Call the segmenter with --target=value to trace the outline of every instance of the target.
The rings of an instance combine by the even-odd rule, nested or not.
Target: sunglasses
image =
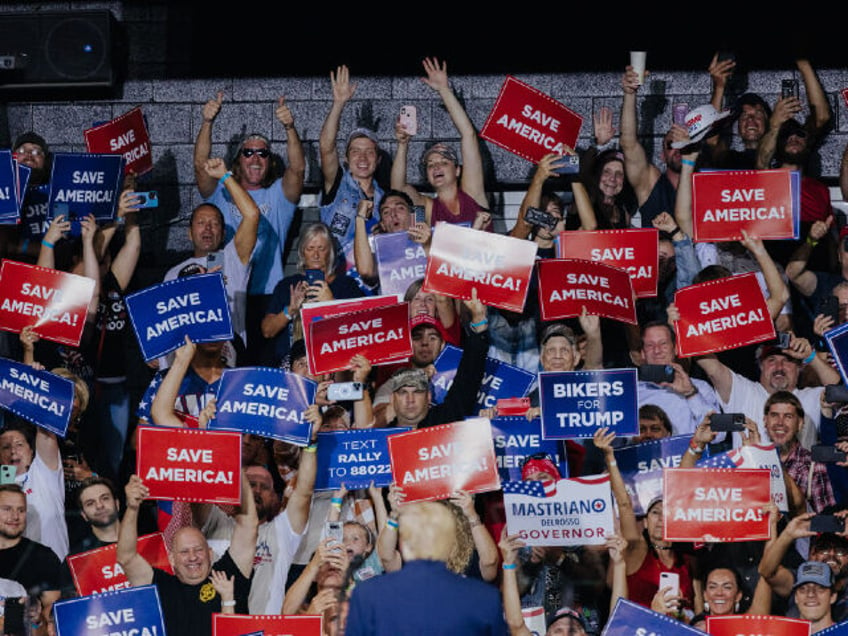
[[[270,156],[270,151],[266,148],[256,149],[246,148],[241,149],[241,155],[246,158],[250,158],[255,154],[262,158],[266,158]]]

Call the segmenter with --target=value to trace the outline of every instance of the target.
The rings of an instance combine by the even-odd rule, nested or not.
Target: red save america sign
[[[692,192],[694,239],[698,241],[735,241],[741,239],[743,229],[751,236],[766,239],[797,238],[800,213],[800,188],[797,174],[784,170],[766,170],[768,171],[702,172],[693,175]]]
[[[94,280],[85,277],[8,260],[4,260],[0,268],[0,282],[3,292],[0,308],[0,328],[17,333],[27,326],[33,326],[33,332],[46,339],[73,346],[79,345],[88,309],[94,290]]]
[[[529,283],[536,257],[537,246],[533,242],[445,223],[440,223],[434,229],[423,287],[424,291],[462,299],[471,299],[472,288],[476,288],[478,299],[487,305],[517,312],[523,311]]]
[[[775,339],[775,329],[762,291],[754,273],[748,273],[689,286],[676,291],[674,302],[681,316],[674,324],[677,340],[678,356],[685,357],[726,350],[744,345]]]
[[[632,279],[626,270],[601,263],[574,259],[545,259],[538,262],[539,290],[539,297],[542,319],[546,321],[582,315],[584,306],[589,314],[602,316],[636,325],[635,301]]]
[[[149,172],[153,167],[150,140],[142,112],[139,106],[130,111],[104,124],[88,129],[84,131],[85,141],[88,152],[92,153],[113,154],[119,154],[124,157],[126,174],[132,172],[139,175]]]
[[[67,561],[78,595],[83,596],[132,587],[119,564],[118,566],[116,555],[116,543],[78,554],[68,556]],[[154,567],[173,574],[162,533],[140,536],[137,543],[139,554]]]
[[[667,468],[663,470],[664,539],[668,541],[725,542],[765,540],[769,539],[769,520],[765,507],[771,502],[770,481],[770,471],[766,469],[699,469]]]
[[[150,491],[149,499],[228,504],[239,504],[241,491],[241,434],[236,432],[226,432],[145,426],[138,429],[137,474]]]
[[[379,307],[391,306],[401,302],[403,297],[394,294],[368,297],[350,300],[339,300],[311,303],[305,303],[301,310],[300,315],[303,326],[303,333],[304,343],[308,354],[310,347],[310,341],[311,331],[309,327],[313,322],[327,318]],[[307,361],[310,365],[310,373],[317,374],[311,365],[310,356],[307,354]]]
[[[511,76],[507,76],[492,110],[481,131],[481,137],[498,145],[523,158],[535,163],[548,154],[573,154],[583,119],[567,107],[535,88]]]
[[[638,297],[652,297],[657,295],[658,250],[658,230],[650,228],[641,229],[561,232],[559,238],[559,257],[566,259],[580,259],[599,262],[626,270],[633,281],[633,289]]]
[[[713,636],[758,636],[766,634],[778,634],[782,636],[808,636],[811,632],[811,622],[807,620],[767,615],[726,615],[718,616],[706,615],[706,631]]]
[[[444,499],[460,489],[471,493],[492,491],[500,488],[490,422],[485,418],[473,418],[464,421],[441,425],[388,436],[388,447],[394,481],[404,491],[406,503],[424,500]]]
[[[261,634],[265,636],[322,636],[322,615],[292,615],[288,616],[272,615],[258,615],[212,614],[212,636],[249,636],[253,634]]]
[[[351,359],[355,354],[362,354],[373,364],[405,361],[412,353],[409,325],[408,303],[401,303],[322,319],[309,323],[308,328],[310,333],[307,352],[308,365],[313,374],[321,374],[349,368]]]

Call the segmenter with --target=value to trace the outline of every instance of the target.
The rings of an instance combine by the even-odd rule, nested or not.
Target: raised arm
[[[324,192],[328,192],[333,188],[340,165],[336,145],[336,139],[338,135],[341,115],[345,105],[355,92],[356,84],[351,84],[349,78],[349,69],[344,65],[337,68],[335,73],[331,71],[330,76],[333,95],[333,103],[321,129],[319,140],[319,147],[321,162],[321,167],[324,180]]]
[[[596,315],[589,315],[585,305],[578,319],[581,327],[587,339],[583,369],[603,369],[603,344],[600,325],[600,318]]]
[[[628,179],[635,191],[639,204],[644,203],[660,176],[659,170],[649,161],[644,149],[637,139],[637,121],[636,94],[640,86],[638,75],[631,66],[628,66],[622,79],[623,96],[620,127],[620,143],[625,159],[625,170]]]
[[[473,542],[479,557],[479,566],[481,577],[485,582],[492,582],[497,579],[499,558],[497,546],[488,530],[482,522],[475,509],[473,496],[465,491],[456,491],[449,500],[459,507],[469,523]]]
[[[809,520],[815,515],[811,513],[806,513],[792,518],[784,530],[778,535],[777,539],[766,544],[758,569],[760,576],[766,579],[774,592],[781,597],[786,597],[791,593],[791,589],[794,582],[794,578],[791,572],[781,565],[782,560],[796,539],[815,536],[815,533],[809,531]]]
[[[230,544],[229,551],[231,557],[241,572],[246,578],[250,578],[253,568],[258,532],[258,518],[255,503],[250,484],[243,469],[241,477],[241,499],[239,508],[234,517],[235,524]]]
[[[196,350],[196,346],[186,334],[184,344],[176,350],[173,363],[156,391],[151,407],[151,418],[153,423],[158,426],[166,426],[180,428],[186,427],[184,423],[174,412],[174,406],[178,397],[180,386],[190,366]]]
[[[86,321],[94,322],[99,304],[101,284],[100,265],[96,250],[94,245],[96,235],[98,231],[97,225],[93,215],[89,215],[81,221],[81,228],[82,248],[84,275],[95,283],[91,299],[88,308]]]
[[[217,182],[225,176],[224,185],[242,216],[242,217],[233,239],[239,258],[244,265],[248,263],[257,241],[257,236],[261,214],[257,205],[253,199],[232,174],[227,172],[223,159],[219,158],[213,158],[206,161],[204,168],[205,173]]]
[[[312,423],[312,435],[310,445],[303,449],[295,487],[290,497],[286,510],[292,530],[299,534],[305,530],[308,519],[310,506],[313,493],[317,469],[317,440],[322,422],[322,417],[318,406],[313,404],[304,413],[305,417]]]
[[[223,91],[218,91],[216,97],[207,101],[202,110],[202,122],[195,142],[194,153],[194,168],[197,187],[202,197],[207,198],[213,194],[217,185],[217,180],[209,176],[204,169],[205,163],[210,156],[212,143],[212,125],[220,110],[224,95]]]
[[[505,526],[499,545],[503,560],[503,576],[501,589],[505,620],[512,636],[531,636],[531,633],[524,623],[517,578],[518,558],[518,549],[524,546],[524,542],[520,539],[520,535],[507,535],[507,530]]]
[[[276,119],[283,125],[286,132],[286,143],[288,164],[282,180],[283,193],[288,201],[295,204],[299,202],[303,189],[306,165],[302,143],[294,123],[294,117],[286,103],[284,97],[280,95],[275,112]]]
[[[528,207],[540,207],[543,187],[547,179],[557,176],[554,170],[560,155],[552,153],[545,156],[539,161],[527,191],[521,203],[517,220],[510,232],[510,236],[524,239],[528,238],[532,230],[533,226],[524,219]]]
[[[353,428],[357,429],[372,428],[374,424],[371,395],[368,386],[368,380],[372,367],[371,362],[364,356],[360,354],[356,354],[352,358],[350,363],[353,374],[353,381],[361,384],[363,388],[363,394],[361,399],[353,402]]]
[[[746,231],[742,229],[743,240],[739,242],[752,253],[757,261],[763,274],[769,296],[767,304],[771,320],[776,320],[785,304],[789,299],[789,291],[777,267],[765,248],[762,241],[758,238],[749,236]]]
[[[122,193],[119,205],[118,218],[124,218],[124,243],[112,262],[111,271],[121,290],[125,290],[129,285],[136,268],[141,253],[141,234],[137,219],[137,206],[139,199],[133,192],[127,190]]]
[[[407,176],[407,168],[409,148],[409,144],[411,137],[398,120],[395,124],[395,136],[397,143],[395,155],[393,159],[390,176],[390,183],[392,189],[405,192],[412,200],[414,205],[419,206],[426,205],[427,197],[421,195],[415,187],[408,183]]]
[[[439,94],[461,138],[462,166],[462,171],[460,179],[462,190],[473,198],[481,206],[485,208],[489,207],[485,192],[483,166],[476,130],[466,112],[450,87],[446,62],[441,62],[436,58],[426,58],[423,62],[423,66],[428,77],[422,81]]]
[[[810,256],[813,248],[828,232],[833,221],[833,216],[829,216],[825,221],[815,221],[812,225],[805,241],[798,246],[791,256],[785,270],[787,275],[792,283],[804,296],[809,297],[816,291],[818,280],[815,274],[807,269]],[[848,159],[843,158],[843,170],[848,176]]]
[[[585,186],[577,181],[572,182],[572,191],[579,218],[581,223],[580,229],[586,231],[593,231],[597,229],[597,219],[592,204]]]
[[[398,524],[399,508],[404,498],[403,490],[393,482],[389,487],[388,500],[390,508],[386,523],[379,527],[376,549],[382,565],[386,572],[392,572],[400,570],[402,566],[402,558],[398,548]]]
[[[55,245],[58,241],[63,239],[65,235],[70,229],[70,221],[66,220],[66,216],[60,214],[53,218],[49,226],[42,239],[37,264],[38,266],[53,269],[55,268],[55,256],[54,251]]]
[[[811,123],[818,135],[829,123],[832,117],[832,113],[830,103],[816,74],[809,60],[805,59],[797,59],[796,65],[804,83],[812,121]]]
[[[374,202],[364,198],[358,204],[356,217],[354,219],[355,226],[354,241],[354,258],[357,271],[364,280],[373,281],[378,278],[375,256],[371,250],[368,233],[366,225],[372,214]]]
[[[132,475],[125,488],[126,498],[126,510],[120,526],[116,550],[117,562],[124,571],[131,586],[136,587],[151,584],[153,580],[153,567],[137,552],[137,543],[138,537],[137,524],[140,505],[150,492],[137,475]]]
[[[801,111],[801,103],[799,98],[793,96],[789,96],[778,100],[772,113],[768,130],[763,136],[758,144],[756,166],[757,169],[765,169],[770,168],[771,161],[775,154],[778,136],[782,125],[796,114]]]

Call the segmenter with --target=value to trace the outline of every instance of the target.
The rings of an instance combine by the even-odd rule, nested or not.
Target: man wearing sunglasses
[[[258,133],[247,134],[241,142],[230,170],[233,176],[259,207],[261,214],[256,246],[251,261],[252,266],[247,299],[247,358],[250,363],[263,363],[262,351],[267,350],[259,326],[276,283],[283,278],[283,252],[289,228],[302,192],[305,172],[305,160],[301,142],[294,124],[294,118],[283,97],[279,97],[274,115],[284,128],[288,164],[282,177],[278,177],[268,138]],[[220,209],[225,221],[225,240],[232,238],[241,222],[242,214],[224,185],[225,178],[218,180],[208,174],[204,166],[210,157],[212,142],[212,126],[221,109],[224,93],[219,91],[217,96],[205,104],[202,111],[202,123],[195,143],[194,158],[195,175],[198,189],[205,200]]]

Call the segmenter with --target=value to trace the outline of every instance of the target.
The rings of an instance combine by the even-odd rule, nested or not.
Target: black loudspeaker
[[[51,12],[10,15],[0,15],[0,91],[5,92],[23,89],[74,87],[111,87],[117,78],[113,68],[116,22],[109,11],[79,11],[60,13]]]

